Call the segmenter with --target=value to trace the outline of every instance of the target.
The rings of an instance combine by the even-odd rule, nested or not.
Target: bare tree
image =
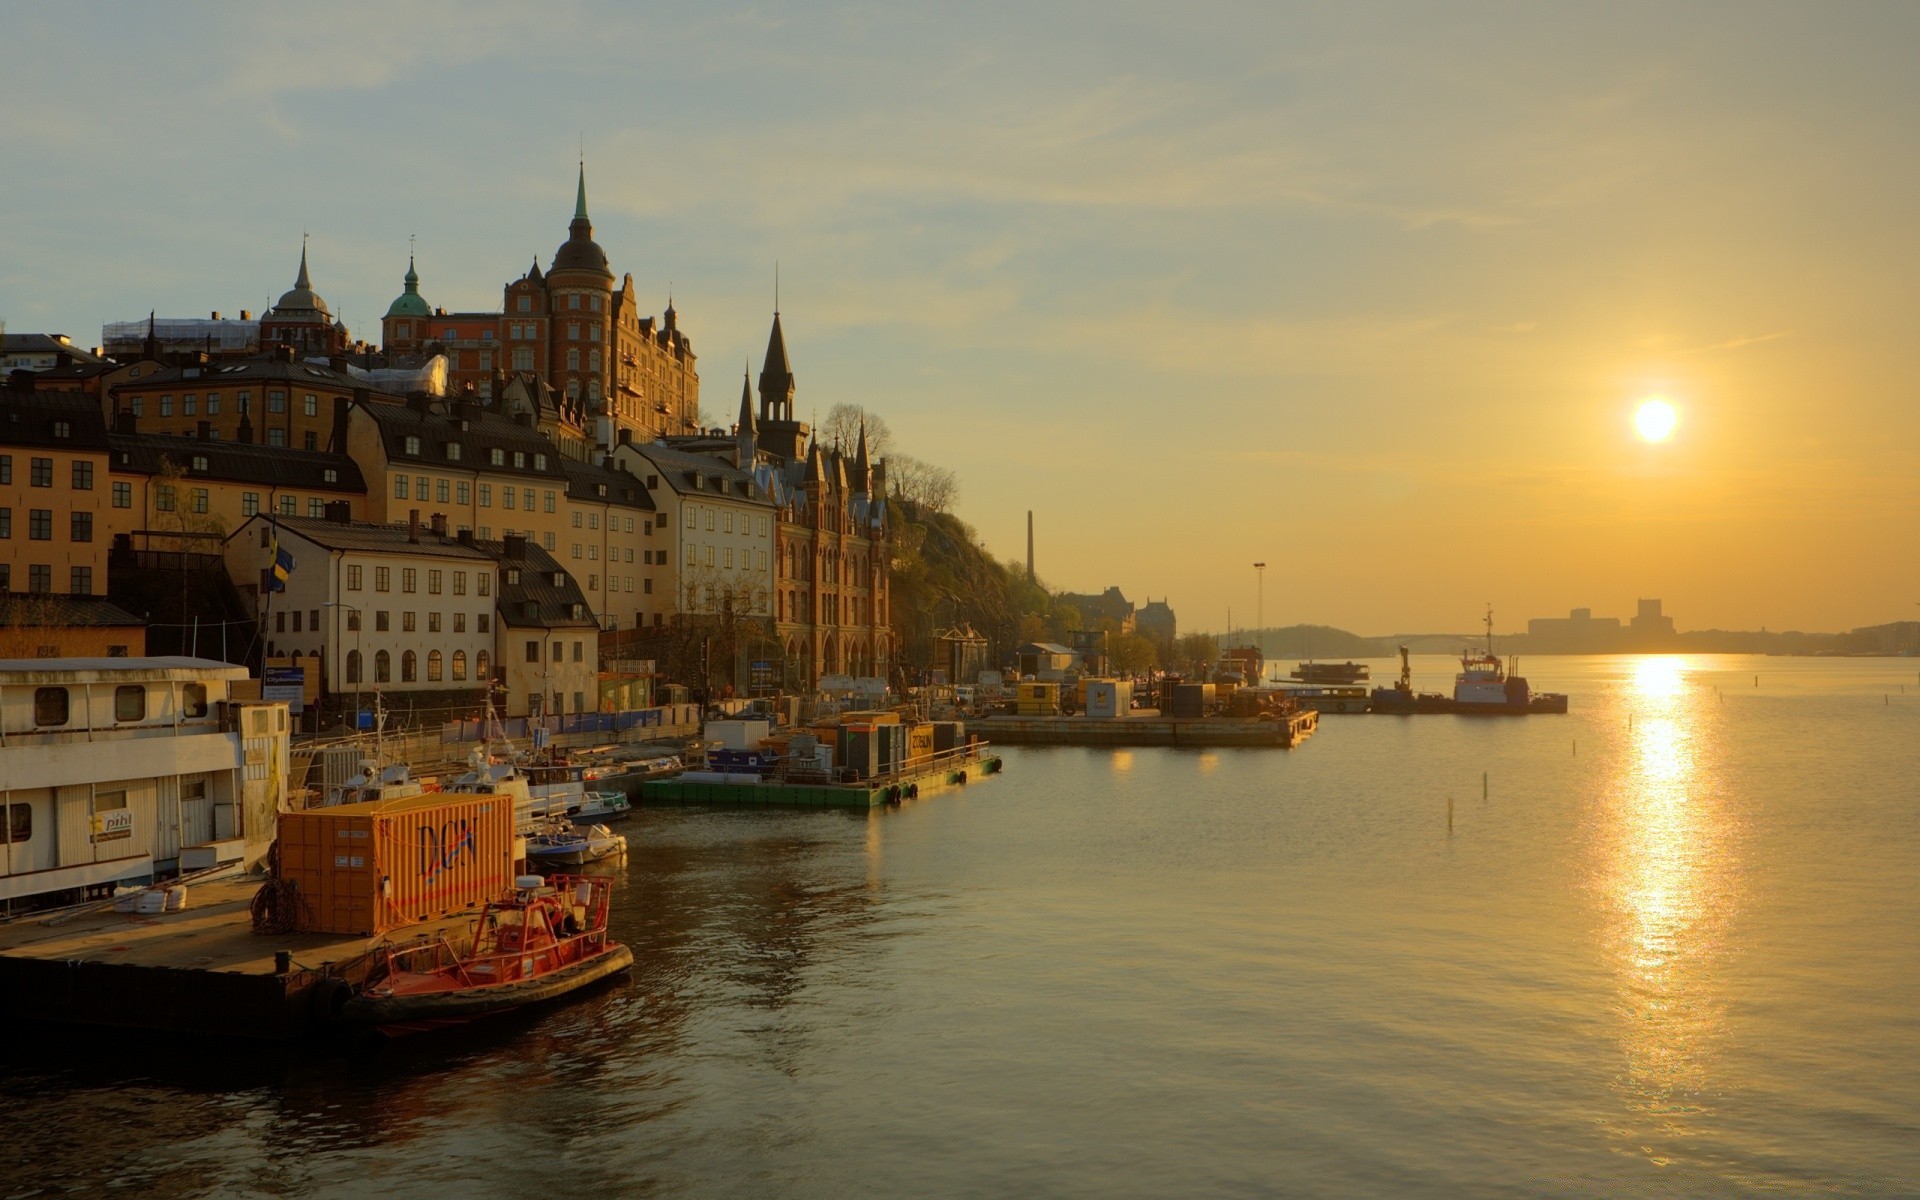
[[[903,454],[893,454],[886,458],[888,492],[894,497],[930,512],[949,512],[958,497],[958,480],[952,471]]]
[[[845,453],[852,454],[857,447],[863,422],[870,461],[887,456],[892,444],[891,430],[884,418],[855,404],[839,403],[832,407],[816,432],[822,446],[831,446],[837,442]]]

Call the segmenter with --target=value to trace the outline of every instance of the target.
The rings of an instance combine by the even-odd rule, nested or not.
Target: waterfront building
[[[1126,599],[1117,586],[1113,586],[1098,594],[1058,593],[1056,603],[1074,606],[1079,612],[1084,624],[1090,627],[1099,621],[1111,621],[1115,627],[1114,631],[1124,636],[1136,630],[1136,617],[1134,605]]]
[[[55,594],[43,595],[0,594],[0,659],[103,658],[143,657],[146,653],[146,621],[104,598]]]
[[[1135,616],[1135,631],[1152,639],[1162,647],[1163,653],[1169,651],[1177,639],[1177,624],[1174,612],[1164,598],[1162,601],[1148,601],[1140,607]]]
[[[494,559],[499,569],[497,654],[502,688],[501,705],[504,716],[534,716],[597,711],[599,703],[599,659],[598,626],[582,588],[557,560],[522,534],[476,544]]]
[[[591,414],[592,439],[603,446],[615,443],[623,431],[641,442],[668,435],[690,435],[698,431],[699,387],[696,356],[670,299],[661,317],[642,316],[631,273],[617,284],[605,252],[594,239],[582,167],[569,232],[543,272],[536,257],[526,274],[505,284],[501,311],[450,312],[425,300],[412,256],[400,292],[382,320],[382,343],[388,355],[443,353],[449,358],[450,391],[472,390],[484,399],[496,396],[502,374],[532,374]]]
[[[655,442],[617,445],[611,462],[639,481],[655,506],[658,536],[650,547],[672,594],[647,614],[653,627],[663,625],[672,615],[764,620],[773,613],[773,505],[752,473],[723,458]]]
[[[107,500],[109,489],[107,434],[99,409],[84,395],[33,390],[0,389],[0,592],[59,593],[85,597],[107,594]]]
[[[493,403],[466,392],[447,400],[419,396],[400,406],[371,401],[351,406],[344,442],[368,479],[367,520],[392,524],[417,514],[430,525],[437,519],[456,533],[466,529],[483,542],[521,535],[556,557],[580,582],[591,610],[606,628],[626,627],[671,609],[669,589],[657,588],[656,579],[670,577],[666,551],[668,535],[647,489],[632,475],[616,468],[585,438],[584,409],[536,381],[515,378]]]
[[[144,882],[187,865],[258,861],[271,841],[288,784],[289,713],[285,704],[229,702],[229,689],[248,678],[246,668],[198,659],[129,657],[0,660],[0,829],[0,903],[33,907],[80,902],[122,882]]]
[[[1662,600],[1642,598],[1638,600],[1636,614],[1629,624],[1636,641],[1670,639],[1676,631],[1672,617],[1662,614]]]
[[[1564,618],[1533,618],[1528,621],[1528,647],[1535,652],[1601,652],[1618,649],[1622,643],[1622,623],[1617,617],[1593,617],[1591,608],[1575,608]]]
[[[257,615],[263,656],[318,670],[323,708],[339,709],[376,690],[414,710],[456,709],[465,714],[477,705],[495,662],[496,569],[493,555],[475,545],[472,535],[457,536],[441,526],[353,522],[345,504],[337,504],[328,518],[252,516],[224,543],[227,569],[249,610]],[[273,590],[273,567],[283,553],[293,559],[282,590]]]
[[[256,515],[324,517],[331,505],[344,505],[352,520],[363,518],[367,508],[367,488],[358,465],[346,454],[264,447],[256,444],[137,432],[130,414],[123,413],[120,429],[108,434],[110,490],[104,518],[109,537],[131,549],[219,553],[226,534]]]

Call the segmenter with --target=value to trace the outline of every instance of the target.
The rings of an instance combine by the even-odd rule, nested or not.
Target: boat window
[[[183,685],[182,700],[184,715],[188,717],[203,717],[207,715],[208,709],[207,690],[204,684],[191,682]]]
[[[28,841],[32,839],[32,808],[30,804],[17,803],[8,806],[8,843],[18,843]]]
[[[41,687],[34,690],[34,724],[41,726],[61,726],[67,724],[70,715],[68,692],[64,687]]]
[[[144,687],[139,685],[123,685],[115,688],[115,720],[121,722],[135,722],[143,720],[146,715],[146,693]]]

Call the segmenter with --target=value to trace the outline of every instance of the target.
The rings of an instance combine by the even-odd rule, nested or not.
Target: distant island
[[[1649,633],[1619,626],[1572,631],[1558,629],[1543,633],[1495,632],[1496,650],[1502,654],[1721,653],[1824,656],[1909,656],[1920,654],[1920,621],[1899,621],[1838,632],[1697,630]],[[1260,630],[1237,629],[1221,639],[1223,644],[1263,646],[1268,657],[1327,660],[1391,657],[1405,644],[1413,653],[1454,653],[1485,638],[1483,632],[1411,632],[1372,637],[1322,625],[1296,625]]]

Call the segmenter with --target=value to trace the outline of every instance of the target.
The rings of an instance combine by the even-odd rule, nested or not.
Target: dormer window
[[[509,585],[518,585],[520,578],[520,572],[518,568],[507,568],[505,573],[506,577],[505,582]]]
[[[490,451],[489,459],[491,465],[499,466],[504,465],[505,461],[504,450],[496,448]]]
[[[607,495],[607,485],[603,483],[595,485],[597,495],[604,497]]]
[[[524,452],[517,451],[513,453],[513,467],[520,469],[524,469],[526,465],[526,456]]]
[[[547,461],[546,456],[542,453],[536,453],[534,457],[534,466],[536,470],[543,471],[547,469]]]
[[[63,421],[57,421],[53,423],[53,436],[57,438],[69,438],[71,435],[71,426],[69,422]]]
[[[403,443],[403,452],[408,455],[415,456],[420,455],[421,443],[417,436],[407,436]]]
[[[324,470],[323,474],[324,482],[331,483],[338,483],[338,470],[329,468]]]
[[[584,617],[584,605],[576,603],[570,606],[571,617],[575,619],[580,619]]]
[[[209,468],[209,464],[208,459],[204,456],[193,456],[192,460],[191,470],[199,472],[206,472]]]
[[[448,461],[457,462],[461,460],[461,447],[459,443],[455,442],[448,442],[445,447],[445,456]]]

